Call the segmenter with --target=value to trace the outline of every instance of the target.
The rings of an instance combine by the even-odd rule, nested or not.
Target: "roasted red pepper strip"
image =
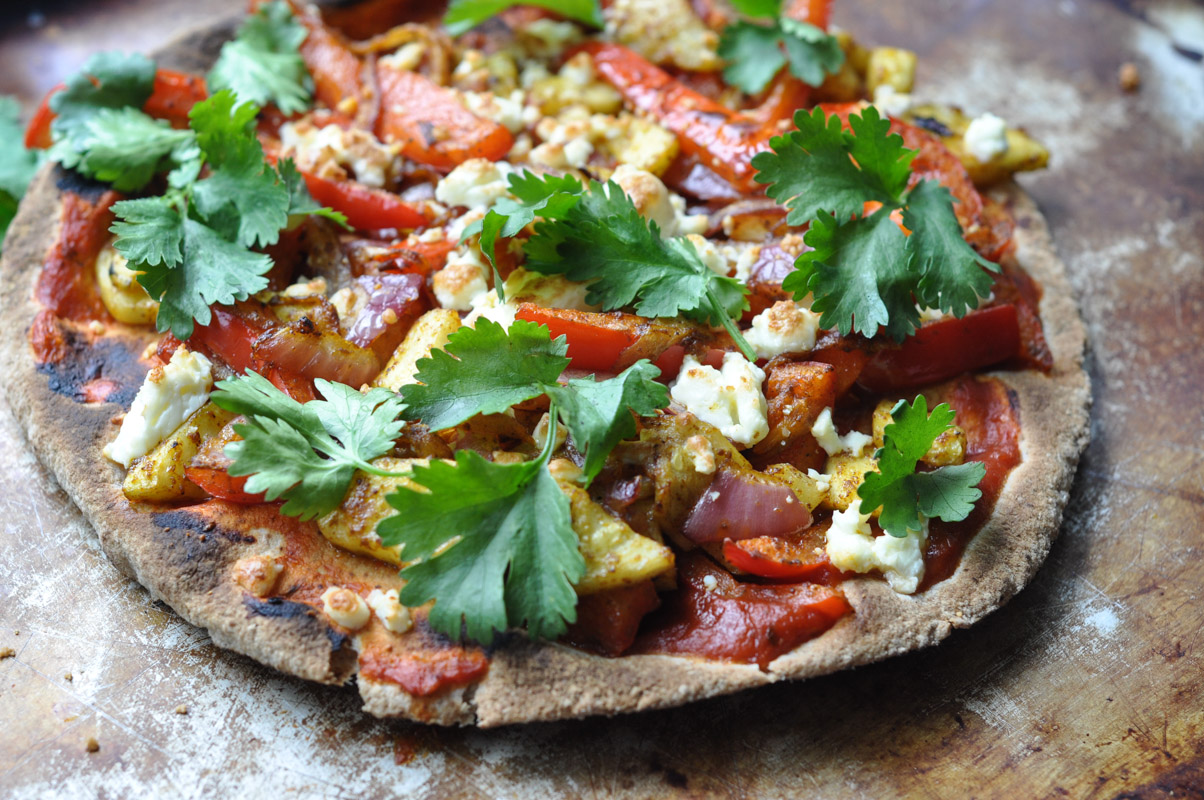
[[[189,112],[194,104],[205,99],[207,95],[204,79],[198,75],[161,69],[156,72],[153,93],[144,105],[142,110],[153,117],[168,121],[177,127],[187,127]],[[50,100],[53,95],[64,89],[65,85],[61,84],[51,89],[42,100],[30,121],[25,133],[25,147],[40,149],[50,148],[52,142],[52,124],[56,116],[50,108]]]
[[[640,623],[644,616],[659,606],[659,598],[651,580],[632,585],[580,597],[578,602],[576,622],[569,626],[563,638],[569,642],[612,657],[620,655],[632,645],[636,637]]]
[[[749,574],[774,580],[799,582],[804,581],[832,585],[840,580],[841,571],[832,566],[824,548],[828,523],[824,523],[787,537],[760,537],[738,541],[726,540],[722,547],[723,558],[733,567]]]
[[[452,91],[415,72],[402,71],[383,63],[377,63],[377,74],[381,103],[375,134],[383,141],[402,143],[402,155],[412,160],[442,170],[450,170],[471,158],[484,158],[493,161],[503,158],[513,146],[514,137],[505,127],[476,115],[466,109]]]
[[[252,345],[255,339],[269,327],[268,321],[250,313],[240,313],[236,308],[213,306],[212,319],[208,325],[196,325],[191,342],[204,348],[211,354],[219,357],[225,364],[238,373],[244,373],[253,366]]]
[[[413,229],[425,225],[428,220],[422,213],[393,193],[371,187],[352,181],[339,181],[326,179],[309,173],[302,173],[308,190],[315,201],[345,215],[350,226],[357,229],[374,230],[394,228],[399,229]]]
[[[245,491],[245,484],[250,476],[232,477],[223,469],[205,466],[186,466],[185,471],[186,478],[212,496],[226,501],[246,505],[265,502],[264,493],[251,494]]]
[[[796,21],[809,23],[823,30],[827,30],[830,18],[831,0],[791,0],[784,10],[783,15]]]
[[[553,338],[564,335],[568,343],[568,355],[574,369],[589,370],[611,370],[625,350],[635,342],[637,336],[625,327],[606,325],[607,315],[561,309],[546,308],[530,303],[522,303],[519,307],[515,317],[548,326]]]
[[[861,385],[876,393],[884,393],[911,388],[947,379],[965,372],[987,367],[1021,355],[1021,341],[1017,310],[1014,305],[1008,304],[973,311],[961,319],[949,318],[923,326],[898,348],[884,348],[876,353],[862,371],[858,380]]]
[[[678,136],[683,152],[696,158],[736,187],[746,192],[757,192],[764,188],[755,183],[751,159],[757,153],[768,149],[768,140],[778,133],[777,120],[758,120],[756,113],[740,114],[687,87],[663,70],[622,45],[590,41],[581,48],[591,54],[599,75],[615,87],[634,108],[650,115]]]

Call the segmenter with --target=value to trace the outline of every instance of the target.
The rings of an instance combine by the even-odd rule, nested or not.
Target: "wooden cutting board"
[[[16,650],[0,667],[0,795],[9,797],[258,796],[557,797],[1204,797],[1204,600],[1204,69],[1204,9],[1190,2],[913,0],[907,4],[840,0],[835,19],[866,42],[898,44],[921,53],[919,95],[998,113],[1044,139],[1054,154],[1050,170],[1023,180],[1048,215],[1090,329],[1094,438],[1079,472],[1062,535],[1035,581],[1000,612],[933,649],[843,674],[639,716],[488,731],[442,730],[364,718],[352,690],[313,686],[283,677],[213,644],[116,572],[101,554],[94,534],[33,458],[6,409],[0,409],[0,647]],[[0,89],[34,99],[98,48],[150,49],[184,25],[229,14],[232,4],[206,0],[90,4],[84,11],[10,20],[0,37]],[[1118,88],[1117,69],[1129,60],[1141,69],[1141,91],[1128,95]]]

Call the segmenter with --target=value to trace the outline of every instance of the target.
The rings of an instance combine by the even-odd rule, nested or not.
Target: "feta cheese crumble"
[[[1006,153],[1009,147],[1006,134],[1007,128],[1004,120],[992,113],[985,113],[971,121],[963,136],[966,150],[981,163],[987,163]]]
[[[846,511],[834,511],[831,526],[827,532],[826,551],[833,566],[842,570],[864,573],[876,569],[882,573],[893,590],[902,594],[913,594],[924,576],[923,550],[928,536],[928,523],[926,519],[921,530],[900,538],[889,535],[874,536],[868,522],[870,515],[860,514],[860,500],[853,502]]]
[[[823,449],[831,456],[843,452],[848,452],[856,456],[862,454],[873,442],[872,437],[857,431],[852,431],[842,436],[837,433],[832,417],[831,408],[825,408],[821,413],[812,427],[811,432]]]
[[[679,376],[670,388],[671,398],[703,421],[713,425],[730,439],[743,447],[749,447],[768,436],[767,403],[761,388],[766,373],[738,353],[730,352],[725,354],[721,370],[701,364],[695,356],[685,356]]]
[[[783,353],[798,353],[810,351],[814,347],[820,315],[789,300],[778,302],[752,319],[751,326],[744,334],[746,340],[759,358],[772,358]]]
[[[115,440],[106,445],[103,452],[106,457],[128,468],[135,459],[146,454],[180,426],[185,420],[206,402],[213,384],[210,361],[204,356],[179,347],[166,365],[152,369],[137,394]]]
[[[437,200],[450,206],[463,207],[474,210],[487,210],[499,199],[507,194],[508,190],[507,176],[512,172],[507,164],[494,162],[480,157],[465,161],[440,180],[435,189],[435,196]]]

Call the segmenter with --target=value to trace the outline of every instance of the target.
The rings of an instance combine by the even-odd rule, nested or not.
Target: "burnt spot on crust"
[[[250,614],[265,617],[291,619],[302,616],[317,617],[314,609],[307,605],[287,600],[282,597],[272,597],[262,600],[248,595],[243,601]]]
[[[152,514],[153,523],[167,531],[188,533],[185,538],[194,539],[200,544],[205,544],[212,540],[217,541],[224,540],[228,542],[243,544],[254,544],[258,541],[256,537],[247,531],[235,530],[219,525],[207,516],[195,509],[176,509]]]
[[[78,403],[105,402],[116,404],[127,411],[145,377],[147,369],[139,360],[142,342],[124,337],[99,337],[93,340],[70,325],[61,326],[62,338],[61,357],[57,361],[37,364],[38,371],[47,376],[49,389]]]
[[[319,618],[318,611],[307,605],[291,601],[281,597],[271,597],[263,600],[249,595],[244,595],[243,604],[246,608],[250,617],[262,617],[281,620],[299,621],[299,627],[319,626],[329,642],[331,653],[331,670],[333,674],[341,676],[349,675],[356,665],[357,656],[351,645],[351,637],[329,625]]]
[[[66,169],[56,165],[54,173],[55,186],[62,192],[68,192],[80,195],[88,201],[95,202],[107,191],[112,188],[109,184],[90,179],[75,171]]]

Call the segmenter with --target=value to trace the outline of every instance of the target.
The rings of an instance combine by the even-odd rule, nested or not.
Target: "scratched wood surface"
[[[919,94],[1001,114],[1045,139],[1055,156],[1051,170],[1023,181],[1047,213],[1090,327],[1094,438],[1079,472],[1063,532],[1035,582],[1001,611],[936,648],[841,675],[638,716],[492,731],[436,730],[364,718],[353,692],[287,679],[216,647],[108,565],[91,530],[29,452],[6,408],[0,413],[0,646],[17,654],[0,662],[0,795],[8,797],[257,796],[558,797],[1163,797],[1204,796],[1204,669],[1201,664],[1204,569],[1204,346],[1204,8],[1190,2],[913,0],[871,14],[869,2],[842,0],[836,19],[864,40],[910,47],[922,53]],[[34,98],[96,48],[152,48],[167,32],[228,13],[231,4],[206,0],[97,4],[72,15],[48,3],[44,17],[12,17],[0,33],[0,90]],[[1138,94],[1121,93],[1115,75],[1123,61],[1136,62],[1144,80]]]

